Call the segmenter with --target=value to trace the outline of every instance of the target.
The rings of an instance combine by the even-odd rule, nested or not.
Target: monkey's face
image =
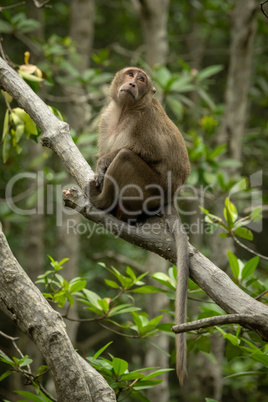
[[[142,70],[137,68],[127,68],[120,71],[115,78],[114,84],[116,85],[118,90],[117,95],[117,102],[121,104],[127,104],[129,105],[134,104],[145,96],[149,93],[153,95],[155,92],[150,79],[146,73]]]

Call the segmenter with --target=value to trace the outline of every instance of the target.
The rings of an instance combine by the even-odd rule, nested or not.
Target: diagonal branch
[[[12,319],[25,335],[32,339],[37,346],[44,357],[50,369],[55,385],[59,402],[76,402],[81,401],[90,402],[103,401],[115,401],[114,393],[99,373],[94,369],[80,356],[77,353],[73,347],[65,329],[65,325],[60,314],[54,310],[44,298],[40,291],[32,282],[13,255],[5,237],[0,223],[0,309]],[[100,390],[104,391],[100,396]]]

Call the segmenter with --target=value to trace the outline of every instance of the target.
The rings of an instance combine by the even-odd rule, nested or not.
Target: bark
[[[250,85],[251,71],[254,49],[253,45],[256,31],[257,23],[256,17],[258,6],[255,0],[238,0],[232,16],[231,38],[230,57],[230,61],[225,98],[225,111],[222,126],[218,138],[218,143],[228,142],[229,152],[230,157],[240,160],[242,153],[242,140],[247,119],[248,93]]]
[[[148,65],[152,67],[156,64],[165,64],[168,52],[167,27],[169,3],[169,0],[131,0],[140,17],[141,25],[144,37],[146,52],[146,61]]]
[[[58,400],[60,402],[72,402],[115,401],[115,397],[113,392],[101,376],[87,363],[76,353],[65,330],[65,325],[60,314],[55,311],[44,298],[39,290],[31,281],[12,254],[2,230],[2,226],[0,224],[0,242],[1,246],[0,251],[0,309],[7,314],[26,336],[33,340],[44,357],[48,365],[55,384]]]

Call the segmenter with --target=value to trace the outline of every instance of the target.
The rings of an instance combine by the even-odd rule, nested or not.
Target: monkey
[[[132,223],[137,219],[163,213],[165,206],[174,203],[175,195],[178,190],[185,182],[190,172],[190,164],[187,149],[182,135],[176,126],[167,115],[160,103],[155,97],[156,90],[150,77],[143,69],[136,67],[126,67],[116,73],[111,83],[109,92],[110,100],[107,106],[103,110],[100,116],[98,146],[99,150],[95,178],[89,182],[87,189],[89,193],[91,203],[96,207],[111,213],[119,219]],[[174,227],[174,223],[178,224],[177,230],[173,230],[177,251],[177,267],[178,271],[175,308],[176,324],[183,324],[186,320],[187,294],[189,270],[188,243],[187,237],[183,230],[179,215],[175,210],[176,216],[168,216],[166,220],[169,226]],[[176,370],[181,386],[187,374],[186,363],[186,334],[176,334]]]

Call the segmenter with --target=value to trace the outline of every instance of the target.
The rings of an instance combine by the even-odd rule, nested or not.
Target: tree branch
[[[66,332],[64,323],[61,315],[52,308],[26,274],[13,255],[8,245],[0,224],[0,301],[0,309],[10,317],[15,322],[25,335],[32,339],[37,346],[44,357],[50,369],[55,385],[59,402],[74,402],[115,401],[114,393],[100,374],[87,363],[74,349]]]
[[[264,326],[267,326],[266,320],[263,316],[254,314],[255,315],[241,314],[228,314],[230,315],[225,315],[206,318],[179,325],[176,325],[172,327],[173,332],[177,334],[193,330],[197,330],[203,328],[219,325],[234,324],[238,324],[244,327],[252,327],[256,328]]]

